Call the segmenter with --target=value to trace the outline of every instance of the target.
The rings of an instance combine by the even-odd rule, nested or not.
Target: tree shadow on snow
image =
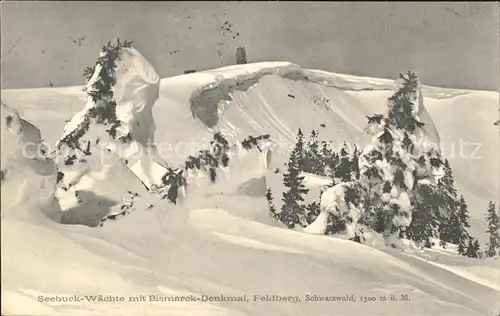
[[[77,206],[62,213],[62,223],[64,224],[85,225],[91,227],[96,227],[99,225],[102,218],[109,214],[112,207],[118,204],[118,202],[95,194],[95,193],[88,191],[78,191],[78,196],[81,201]]]

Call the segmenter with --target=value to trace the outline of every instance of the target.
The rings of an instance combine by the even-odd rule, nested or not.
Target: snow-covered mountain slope
[[[160,80],[159,97],[152,111],[156,126],[155,143],[160,153],[168,163],[175,167],[180,165],[188,155],[195,153],[212,139],[213,131],[221,131],[226,137],[241,140],[250,135],[270,134],[276,146],[271,169],[284,169],[283,163],[293,143],[299,126],[308,135],[312,129],[318,129],[322,139],[329,140],[338,148],[344,140],[364,145],[368,140],[362,132],[366,126],[366,116],[385,111],[387,98],[393,93],[395,86],[392,80],[336,74],[317,70],[308,70],[287,62],[265,62],[255,64],[237,65],[164,79]],[[484,213],[489,200],[497,201],[499,197],[499,165],[500,147],[497,128],[493,124],[498,115],[499,92],[460,90],[423,86],[424,106],[420,115],[432,140],[438,140],[456,175],[458,187],[468,201],[471,215],[472,233],[480,237],[484,236]],[[80,86],[67,88],[4,90],[2,97],[4,102],[15,105],[22,115],[40,127],[47,142],[52,145],[59,139],[64,125],[60,120],[72,117],[85,98]],[[275,196],[280,196],[281,174],[268,173],[268,184],[276,189]]]
[[[81,314],[158,315],[475,315],[489,316],[498,314],[500,290],[500,265],[498,260],[477,260],[458,256],[442,250],[406,251],[373,248],[341,239],[283,229],[271,219],[263,191],[268,186],[279,188],[282,175],[271,172],[276,168],[284,169],[283,165],[299,127],[308,135],[312,129],[319,129],[321,137],[336,143],[366,141],[360,136],[365,126],[365,116],[384,111],[387,97],[392,94],[393,82],[389,80],[356,77],[303,69],[290,63],[261,63],[234,66],[160,80],[158,99],[152,110],[156,127],[154,140],[159,153],[171,167],[180,167],[188,156],[205,148],[218,130],[233,144],[251,135],[270,134],[274,146],[260,151],[235,151],[227,169],[222,169],[214,185],[206,178],[188,177],[187,198],[174,205],[154,194],[143,192],[133,200],[138,210],[98,228],[75,225],[60,225],[38,215],[46,195],[32,194],[31,203],[17,203],[18,207],[3,208],[9,176],[2,185],[2,313],[38,315]],[[443,117],[449,110],[441,110],[441,106],[450,108],[467,100],[483,100],[478,117],[495,117],[499,93],[450,90],[423,86],[424,105],[421,114],[431,138],[447,142],[455,141],[455,124],[460,125],[462,135],[482,135],[486,150],[482,160],[451,159],[457,180],[469,202],[471,215],[477,219],[474,229],[483,233],[483,215],[488,199],[497,199],[494,189],[499,187],[494,171],[498,171],[498,132],[465,116],[471,111],[464,104],[453,119]],[[70,119],[86,102],[81,87],[2,91],[2,102],[18,109],[22,117],[39,126],[44,139],[52,146],[60,139],[65,124],[60,122],[61,118]],[[151,301],[152,297],[191,295],[198,297],[247,295],[249,302],[194,301],[174,302]],[[339,297],[351,294],[356,301],[306,302],[307,295]],[[279,296],[297,296],[299,303],[254,300],[254,295],[273,297],[273,293]],[[100,303],[84,297],[100,294],[105,298],[123,296],[126,302]],[[466,180],[470,169],[488,180],[480,183]],[[121,187],[132,187],[137,183],[127,176],[118,180]],[[82,297],[80,302],[57,302],[55,298],[74,296]],[[21,170],[40,170],[39,166],[25,168],[30,161],[20,160]],[[105,195],[112,188],[104,182],[99,188]],[[13,196],[20,182],[12,182],[9,190]],[[377,302],[363,302],[361,296],[374,297]],[[401,295],[407,295],[412,301],[403,301]],[[82,205],[86,212],[94,206]],[[130,302],[130,296],[138,296],[137,300]],[[390,302],[391,294],[399,300]],[[279,190],[273,193],[279,201]],[[19,178],[32,176],[20,173]],[[116,174],[126,174],[125,168]],[[383,295],[389,301],[379,301]]]
[[[370,140],[363,131],[366,127],[366,116],[385,111],[388,97],[395,91],[394,81],[385,79],[358,77],[303,69],[296,65],[284,62],[232,66],[193,74],[162,79],[159,100],[154,112],[158,127],[156,138],[157,144],[168,144],[178,149],[187,143],[191,147],[195,147],[211,136],[206,127],[241,140],[248,135],[270,134],[276,146],[271,170],[286,168],[283,164],[295,141],[297,131],[300,127],[307,136],[313,128],[319,130],[320,138],[331,141],[338,150],[344,141],[356,143],[362,147]],[[500,146],[493,122],[487,119],[496,115],[499,104],[498,92],[457,90],[423,86],[421,90],[423,97],[423,107],[419,109],[419,115],[431,140],[441,147],[457,176],[458,187],[469,203],[472,227],[471,232],[482,239],[485,234],[484,213],[489,200],[497,201],[499,197],[499,166]],[[281,174],[269,173],[267,179],[276,196],[281,196]],[[166,150],[166,159],[174,163],[184,155]],[[459,152],[462,140],[467,143],[463,152]],[[191,130],[186,134],[176,132],[185,129]],[[480,146],[479,153],[472,152]]]
[[[2,220],[2,312],[6,314],[53,315],[81,314],[90,315],[142,315],[146,312],[155,315],[333,315],[493,315],[500,293],[494,281],[500,279],[499,262],[468,259],[445,253],[427,252],[403,253],[391,250],[379,250],[348,241],[278,228],[239,216],[242,204],[250,201],[234,199],[225,209],[209,208],[192,208],[196,203],[185,206],[173,206],[164,200],[154,201],[155,207],[145,212],[133,212],[119,221],[111,222],[98,229],[81,226],[50,226],[6,218]],[[200,298],[247,295],[249,302],[196,301],[192,302],[159,302],[157,297],[189,296]],[[104,299],[123,295],[125,302],[102,303],[89,301],[85,296],[102,294]],[[307,295],[319,297],[343,297],[351,294],[356,301],[307,301]],[[297,302],[259,301],[267,296],[290,297]],[[75,296],[83,298],[80,302],[42,301],[54,297],[64,298]],[[130,302],[128,297],[145,295],[145,301]],[[262,211],[267,207],[252,204],[253,212]],[[377,302],[362,302],[363,296],[376,298]],[[402,295],[407,295],[411,301],[402,301]],[[386,297],[388,301],[380,302],[380,296]],[[392,294],[398,301],[389,301]],[[254,295],[260,295],[255,302]]]

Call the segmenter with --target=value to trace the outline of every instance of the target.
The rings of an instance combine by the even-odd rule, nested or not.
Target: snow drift
[[[57,202],[54,196],[57,169],[53,161],[45,157],[46,148],[44,148],[39,129],[20,117],[17,111],[2,103],[1,116],[1,183],[2,197],[1,202],[2,218],[18,218],[33,217],[38,221],[45,222],[45,218],[41,217],[40,211],[49,218],[57,222],[61,222],[61,213]]]
[[[166,172],[166,163],[158,156],[154,141],[155,123],[152,112],[153,106],[159,95],[159,78],[153,67],[138,51],[131,47],[117,48],[116,66],[111,70],[103,69],[106,65],[99,61],[112,52],[103,52],[86,87],[88,98],[85,107],[72,118],[65,127],[62,137],[57,143],[55,156],[62,177],[58,193],[63,209],[72,211],[65,214],[65,223],[78,223],[94,226],[98,224],[100,219],[109,214],[110,207],[122,202],[128,193],[136,194],[143,193],[153,185],[161,185],[163,176]],[[103,93],[96,88],[97,82],[101,88],[107,70],[113,74],[113,86],[109,93],[112,97],[105,95],[99,99],[94,97],[93,93]],[[105,113],[107,121],[95,114]]]
[[[114,109],[114,123],[116,127],[115,135],[106,135],[98,122],[88,122],[91,111],[104,107],[101,100],[95,100],[90,93],[85,107],[70,120],[64,130],[61,140],[56,145],[61,152],[61,147],[68,147],[68,139],[77,138],[76,141],[80,143],[80,148],[89,147],[88,151],[98,153],[103,160],[103,151],[108,150],[114,153],[122,160],[126,162],[139,179],[148,187],[154,184],[160,184],[162,166],[158,161],[154,144],[155,123],[152,113],[153,105],[158,98],[159,90],[159,78],[153,67],[138,51],[131,47],[120,48],[117,64],[114,70],[114,84],[112,88],[112,97],[115,104]],[[92,76],[87,83],[86,90],[93,92],[95,82],[101,80],[102,66],[98,63]],[[123,144],[114,140],[114,139],[128,139]],[[106,54],[102,53],[101,57]]]

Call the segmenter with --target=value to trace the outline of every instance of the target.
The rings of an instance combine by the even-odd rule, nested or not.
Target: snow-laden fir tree
[[[476,237],[473,244],[473,249],[475,253],[477,259],[478,258],[482,258],[482,254],[480,250],[481,248],[479,241]]]
[[[461,226],[460,222],[458,209],[459,207],[459,201],[456,189],[455,188],[453,174],[448,160],[446,159],[444,163],[444,173],[443,178],[439,179],[437,189],[442,211],[442,218],[439,227],[439,238],[444,246],[443,242],[455,244],[458,244],[462,235],[462,232],[465,228]]]
[[[321,192],[320,191],[319,202],[314,201],[306,206],[306,220],[308,225],[315,221],[318,216],[320,212],[321,194],[323,193]]]
[[[304,158],[304,172],[311,173],[319,175],[324,175],[324,158],[321,151],[320,144],[318,137],[318,131],[312,130],[311,134],[305,147]]]
[[[486,257],[492,257],[500,255],[500,217],[494,203],[490,201],[487,212],[486,219],[488,226],[487,232],[489,237],[485,254]]]
[[[342,232],[346,230],[346,226],[345,219],[335,214],[329,213],[328,216],[325,232],[326,235],[335,235]]]
[[[458,245],[457,252],[459,254],[465,256],[466,254],[467,249],[467,245],[466,245],[462,242],[461,241]]]
[[[281,221],[281,217],[280,212],[277,211],[274,205],[273,200],[274,199],[272,193],[271,188],[268,188],[266,192],[266,199],[267,199],[271,215],[278,220]]]
[[[168,190],[165,196],[172,204],[177,204],[178,194],[180,187],[187,187],[187,181],[184,175],[184,169],[173,170],[172,168],[168,168],[167,173],[163,176],[162,181],[165,186],[168,186]]]
[[[116,83],[116,79],[115,74],[117,65],[126,49],[131,47],[131,42],[128,41],[122,42],[118,39],[116,44],[110,42],[104,46],[96,63],[93,67],[86,67],[83,74],[87,81],[87,86],[83,89],[93,104],[83,116],[78,127],[65,135],[57,144],[57,151],[65,157],[65,165],[72,165],[83,160],[81,157],[92,155],[89,149],[91,143],[96,143],[95,139],[86,139],[89,129],[95,122],[102,126],[113,140],[117,135],[117,129],[121,125],[116,115],[116,102],[114,96],[113,87]],[[120,135],[119,138],[123,143],[129,140],[130,135]]]
[[[459,244],[460,240],[468,236],[466,228],[468,224],[466,220],[460,219],[459,207],[463,204],[464,210],[467,207],[465,201],[458,198],[454,183],[452,171],[447,158],[443,165],[443,175],[438,181],[436,186],[424,186],[420,191],[420,199],[417,199],[415,208],[413,212],[413,217],[412,222],[407,230],[407,236],[411,239],[420,243],[424,242],[426,247],[432,246],[430,240],[431,236],[440,240],[440,246],[445,247],[447,243]],[[439,152],[436,157],[440,157]]]
[[[357,160],[356,160],[352,150],[349,148],[346,142],[344,142],[340,150],[339,155],[339,160],[338,164],[335,168],[335,177],[339,179],[340,182],[347,182],[352,181],[356,179],[356,167],[353,165],[357,164]]]
[[[470,236],[467,230],[470,227],[469,222],[469,218],[468,207],[464,197],[461,194],[459,197],[454,185],[454,181],[452,171],[448,160],[445,160],[444,165],[444,175],[438,182],[437,189],[438,199],[437,203],[440,203],[440,212],[437,216],[439,220],[439,237],[441,242],[445,242],[459,245],[458,250],[459,254],[464,255],[466,254]]]
[[[291,153],[287,166],[288,170],[283,176],[284,185],[287,189],[283,194],[282,202],[283,201],[281,216],[281,220],[288,228],[293,228],[297,225],[305,227],[307,225],[305,205],[303,203],[304,200],[303,195],[310,191],[302,184],[304,177],[300,175],[303,159],[303,153],[304,147],[302,131],[299,129],[297,136],[297,142]]]
[[[442,162],[439,150],[430,143],[418,115],[423,104],[417,76],[411,72],[400,75],[399,88],[388,100],[388,115],[376,114],[369,118],[369,132],[372,137],[372,143],[359,152],[355,150],[348,150],[345,144],[338,156],[338,163],[333,166],[335,184],[324,192],[321,199],[321,214],[317,218],[326,224],[325,232],[330,235],[333,231],[341,233],[350,239],[364,240],[363,232],[372,229],[383,234],[388,243],[393,244],[394,238],[406,237],[407,232],[414,238],[429,246],[431,237],[437,237],[440,217],[439,202],[436,185],[442,175]],[[315,221],[307,231],[321,231],[321,225]],[[413,213],[417,212],[413,230],[408,228],[412,222]],[[357,160],[359,170],[348,165]],[[429,202],[433,207],[426,206]]]
[[[480,258],[481,256],[480,249],[480,245],[478,239],[472,237],[468,239],[466,251],[465,251],[464,255],[468,257],[475,258]]]
[[[216,182],[217,176],[216,170],[221,166],[227,167],[230,159],[228,154],[230,149],[229,143],[220,132],[214,134],[213,139],[210,143],[210,148],[202,150],[195,156],[189,156],[185,163],[184,170],[199,170],[208,171],[209,178],[212,182]],[[252,148],[252,143],[247,141],[246,146],[242,144],[244,148],[248,149]],[[260,136],[256,138],[252,137],[250,138],[255,141],[255,145],[259,139],[265,138],[265,136]]]
[[[299,128],[298,131],[296,138],[296,143],[295,147],[297,162],[298,167],[300,171],[304,171],[306,168],[306,163],[304,155],[305,155],[305,146],[306,146],[305,142],[305,138],[301,128]]]
[[[474,250],[473,241],[471,237],[468,241],[464,255],[468,257],[474,257]]]
[[[330,143],[326,142],[327,141],[322,141],[321,144],[321,155],[323,159],[324,171],[324,175],[329,177],[333,180],[333,184],[335,184],[335,171],[337,164],[338,166],[339,159],[338,154],[331,148]]]
[[[458,204],[458,220],[459,224],[458,235],[458,240],[459,246],[462,245],[462,248],[466,248],[466,242],[472,238],[468,232],[466,228],[470,228],[469,220],[469,216],[468,207],[463,195],[461,195]]]
[[[354,145],[354,149],[352,153],[351,168],[351,172],[352,174],[354,179],[359,180],[360,176],[360,171],[358,162],[359,160],[359,156],[361,155],[361,151],[359,149],[356,145]]]
[[[422,193],[429,191],[424,187],[435,186],[441,172],[442,163],[439,157],[439,151],[431,146],[427,141],[426,134],[422,128],[424,124],[419,121],[418,114],[419,108],[423,105],[417,76],[411,72],[400,74],[399,88],[396,93],[388,99],[388,113],[386,117],[379,114],[369,117],[369,130],[372,136],[372,144],[366,147],[360,155],[359,163],[360,169],[360,180],[368,191],[368,197],[365,205],[369,206],[368,214],[374,219],[373,226],[387,238],[391,235],[404,237],[407,228],[412,221],[412,213],[416,208],[418,200],[422,200]]]
[[[406,231],[407,237],[408,238],[428,248],[432,247],[431,237],[438,237],[438,231],[440,220],[440,212],[441,202],[435,187],[431,186],[422,187],[420,194],[420,199],[418,199],[412,214],[412,220]]]
[[[320,203],[319,203],[315,201],[306,206],[306,218],[307,224],[311,224],[318,216],[320,212]]]

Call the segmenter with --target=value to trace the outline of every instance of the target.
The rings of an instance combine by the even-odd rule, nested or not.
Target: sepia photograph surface
[[[116,1],[1,1],[1,315],[48,315],[287,316],[500,316],[500,6],[498,2],[396,2]]]

